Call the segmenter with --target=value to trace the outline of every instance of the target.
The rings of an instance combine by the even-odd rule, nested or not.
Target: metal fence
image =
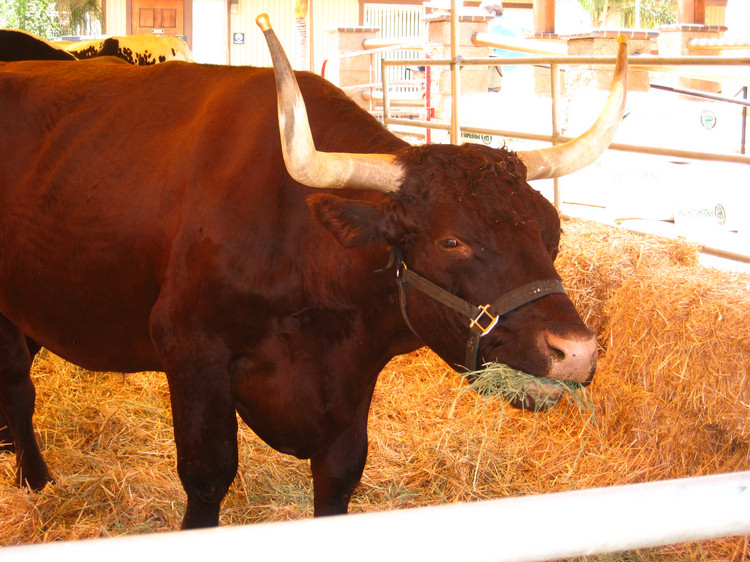
[[[364,14],[365,26],[379,27],[378,37],[420,37],[423,33],[423,19],[425,10],[423,6],[399,6],[372,4],[365,4]],[[400,93],[417,93],[419,89],[418,85],[409,82],[411,75],[406,65],[388,66],[387,79],[388,83],[399,83],[393,90]],[[419,52],[411,50],[388,51],[388,56],[406,60],[419,58]],[[376,53],[374,59],[375,81],[382,81],[382,71],[381,62],[386,53]]]
[[[458,504],[205,530],[3,548],[0,556],[4,562],[27,562],[44,559],[106,560],[112,562],[137,560],[145,557],[150,560],[199,560],[240,556],[260,560],[290,560],[317,559],[367,562],[428,560],[432,562],[533,562],[650,547],[750,533],[750,472],[720,475]]]
[[[555,122],[561,95],[559,85],[559,79],[554,79],[561,66],[590,65],[607,65],[614,66],[616,60],[614,56],[582,56],[578,55],[566,56],[546,56],[475,58],[460,59],[461,66],[476,65],[490,66],[507,64],[520,65],[549,66],[552,76],[552,111],[550,118],[552,123],[550,134],[538,134],[517,130],[507,130],[472,127],[462,127],[458,122],[457,129],[465,132],[547,142],[557,144],[572,140],[561,133]],[[702,67],[702,76],[709,76],[704,69],[712,67],[738,66],[750,68],[750,57],[725,57],[703,56],[668,57],[645,55],[629,56],[629,68],[639,68],[662,71],[676,67]],[[693,159],[746,164],[750,165],[750,156],[714,152],[683,150],[675,148],[635,144],[612,143],[609,149],[630,152]],[[433,129],[450,130],[452,123],[403,119],[390,117],[389,87],[386,79],[382,83],[384,112],[383,121],[385,125],[401,125]],[[383,59],[381,63],[384,68],[408,64],[414,64],[438,66],[450,66],[455,63],[449,59],[419,59],[415,60],[393,59]],[[459,116],[453,111],[451,115],[452,120],[459,120]],[[459,97],[461,92],[452,92],[452,96]],[[737,103],[744,103],[737,99]]]

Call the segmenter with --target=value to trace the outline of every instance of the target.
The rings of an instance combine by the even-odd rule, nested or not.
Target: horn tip
[[[260,28],[264,32],[271,29],[270,19],[267,13],[260,13],[256,18],[256,23]]]
[[[626,44],[627,46],[628,41],[626,36],[623,34],[619,34],[618,37],[618,44]]]

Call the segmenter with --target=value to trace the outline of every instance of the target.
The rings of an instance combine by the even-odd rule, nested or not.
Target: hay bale
[[[563,234],[561,238],[560,253],[555,264],[563,279],[567,290],[587,326],[599,336],[600,346],[607,343],[602,340],[608,320],[604,306],[624,282],[644,270],[656,267],[697,266],[700,246],[683,240],[670,240],[652,236],[637,235],[619,228],[579,219],[563,219],[562,224]]]
[[[564,221],[565,235],[559,262],[560,272],[583,316],[590,318],[603,350],[591,399],[604,408],[608,431],[649,455],[661,478],[747,469],[750,438],[750,300],[750,276],[701,267],[697,262],[698,245],[640,235],[580,220]]]
[[[750,277],[702,268],[672,267],[648,270],[623,284],[606,306],[610,319],[605,336],[610,344],[601,366],[595,397],[607,413],[613,431],[622,432],[632,438],[633,446],[653,451],[656,462],[669,467],[666,477],[710,472],[747,469],[748,448],[750,441]],[[610,384],[613,388],[605,394],[602,390]]]

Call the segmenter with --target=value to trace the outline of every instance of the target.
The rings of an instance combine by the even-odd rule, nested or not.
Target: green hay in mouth
[[[507,400],[530,404],[536,403],[536,410],[544,409],[553,405],[556,401],[547,400],[529,391],[536,384],[549,384],[561,388],[564,396],[568,397],[581,410],[588,410],[593,416],[594,410],[594,404],[588,400],[583,386],[579,383],[543,377],[538,377],[496,362],[489,362],[484,364],[482,369],[461,374],[470,381],[470,387],[483,396],[503,397]]]

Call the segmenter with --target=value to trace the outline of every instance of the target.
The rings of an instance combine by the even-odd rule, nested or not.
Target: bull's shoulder
[[[406,146],[406,142],[400,140],[389,132],[375,117],[358,104],[341,89],[322,77],[308,72],[295,72],[307,107],[309,120],[319,149],[335,152],[392,152]]]

